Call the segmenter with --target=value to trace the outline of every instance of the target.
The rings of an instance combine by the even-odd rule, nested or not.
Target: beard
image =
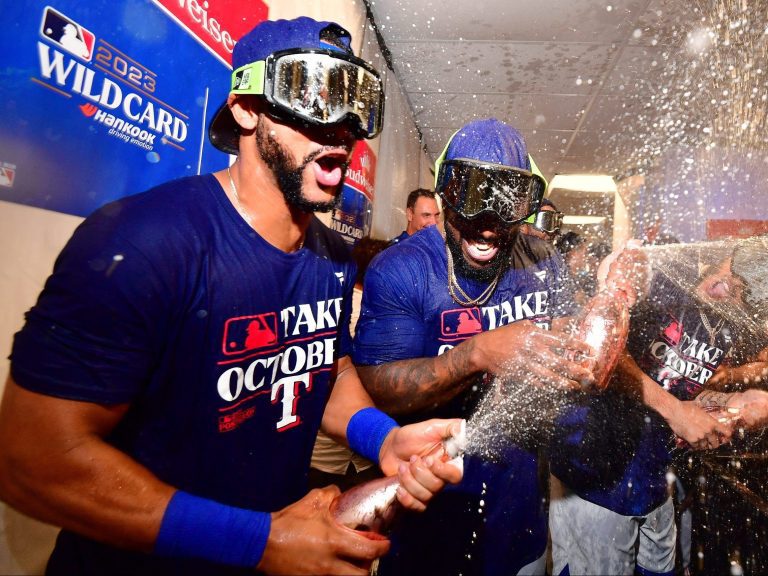
[[[316,212],[329,212],[337,206],[341,197],[340,191],[348,165],[346,163],[342,168],[342,178],[335,195],[332,200],[324,202],[308,200],[303,193],[303,174],[306,167],[325,150],[321,149],[307,156],[300,165],[296,165],[285,148],[270,135],[265,125],[262,121],[257,127],[256,136],[256,144],[262,158],[275,176],[278,186],[288,205],[307,213]]]
[[[500,245],[499,251],[493,259],[485,266],[481,268],[475,268],[468,263],[461,249],[460,240],[457,241],[451,231],[446,228],[445,241],[453,259],[455,272],[462,277],[474,281],[486,283],[491,282],[495,277],[508,269],[511,264],[511,256],[512,250],[517,233],[511,236]]]

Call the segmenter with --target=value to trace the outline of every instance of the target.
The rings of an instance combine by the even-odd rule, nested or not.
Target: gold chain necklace
[[[481,306],[486,303],[493,293],[500,279],[503,269],[500,269],[496,276],[486,289],[476,298],[472,298],[461,288],[455,275],[453,258],[449,248],[446,245],[446,250],[448,265],[448,287],[449,293],[454,301],[458,304],[465,307],[477,306]],[[457,291],[460,293],[464,300],[458,296]]]
[[[700,315],[703,325],[709,334],[710,338],[709,343],[710,346],[714,346],[715,340],[717,335],[721,330],[724,324],[725,320],[724,318],[721,318],[719,322],[713,328],[711,325],[707,317],[701,308],[699,311]]]

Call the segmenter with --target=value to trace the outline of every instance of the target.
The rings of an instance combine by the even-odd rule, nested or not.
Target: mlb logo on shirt
[[[683,333],[683,327],[681,323],[676,319],[672,318],[670,322],[667,327],[663,331],[663,335],[666,341],[673,345],[679,344],[681,338]]]
[[[452,338],[465,337],[482,332],[481,316],[479,308],[463,308],[444,311],[441,317],[441,330],[442,336]]]
[[[68,52],[87,61],[91,61],[95,39],[95,35],[78,24],[52,8],[48,6],[44,12],[41,27],[41,35],[55,42]]]
[[[277,341],[277,316],[275,312],[234,318],[226,320],[223,341],[223,352],[228,355],[237,354],[275,345]]]

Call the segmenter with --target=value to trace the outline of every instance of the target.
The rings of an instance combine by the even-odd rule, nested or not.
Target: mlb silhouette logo
[[[677,319],[673,318],[663,332],[663,335],[666,340],[673,345],[677,345],[680,341],[683,333],[683,326]]]
[[[441,316],[441,330],[442,336],[452,338],[465,337],[482,332],[481,314],[479,308],[462,308],[443,312]]]
[[[71,54],[87,61],[91,61],[95,39],[95,35],[72,20],[50,7],[45,8],[41,25],[41,35],[57,44]]]
[[[12,188],[14,181],[16,172],[14,168],[4,166],[0,166],[0,186]]]
[[[223,352],[228,355],[238,354],[271,346],[277,345],[277,316],[275,312],[264,314],[234,318],[227,320],[225,326],[223,344]]]

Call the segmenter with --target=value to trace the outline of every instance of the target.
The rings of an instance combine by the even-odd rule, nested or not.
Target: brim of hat
[[[210,142],[218,149],[229,154],[237,155],[239,152],[239,127],[232,114],[232,113],[226,101],[218,110],[215,115],[209,126],[208,134]]]

